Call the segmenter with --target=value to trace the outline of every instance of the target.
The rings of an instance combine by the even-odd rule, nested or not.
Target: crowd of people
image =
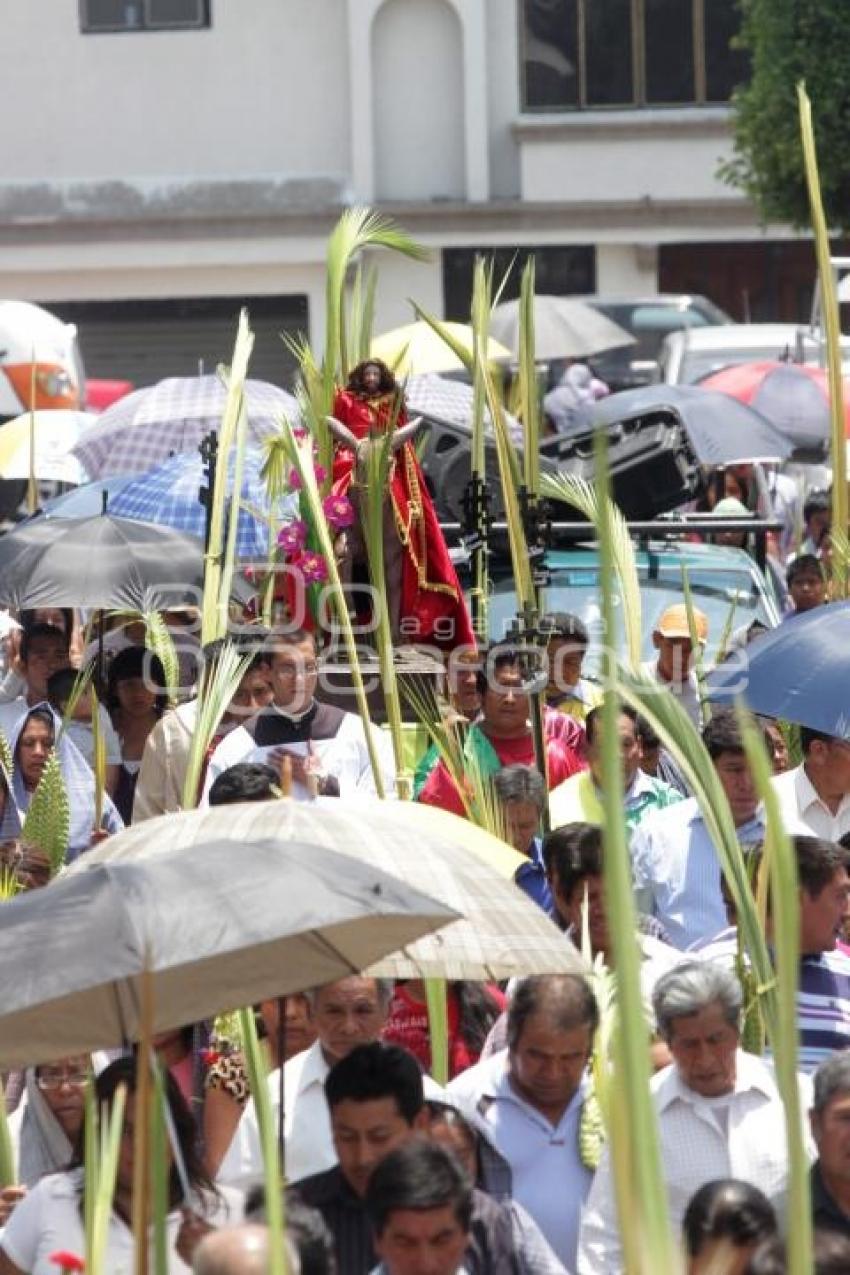
[[[546,677],[530,680],[526,650],[505,641],[485,651],[468,642],[448,652],[440,692],[466,767],[459,775],[435,743],[415,741],[414,800],[467,817],[470,773],[492,793],[502,832],[517,853],[516,889],[547,916],[585,965],[586,974],[534,975],[500,985],[457,980],[447,983],[448,1083],[436,1083],[426,988],[419,979],[387,981],[361,973],[255,1006],[268,1064],[268,1093],[283,1145],[289,1269],[312,1275],[486,1275],[614,1275],[625,1268],[611,1152],[589,1133],[596,1102],[591,1061],[605,1005],[595,976],[617,960],[605,886],[603,689],[583,671],[591,639],[579,616],[559,613],[544,617]],[[679,764],[647,719],[623,703],[615,720],[623,786],[622,820],[632,866],[647,1050],[669,1210],[689,1274],[759,1275],[784,1269],[789,1164],[784,1107],[769,1055],[743,1049],[746,958],[711,825]],[[81,614],[72,609],[21,612],[10,631],[0,692],[2,865],[23,890],[47,886],[52,867],[26,837],[26,817],[52,758],[68,795],[68,861],[126,826],[182,810],[200,704],[191,693],[175,700],[162,663],[146,646],[145,623],[120,618],[84,644]],[[772,784],[797,863],[800,957],[797,1011],[803,1139],[810,1157],[817,1272],[850,1271],[850,743],[817,730],[757,718],[774,773]],[[195,799],[203,807],[250,801],[360,801],[395,792],[396,766],[390,735],[344,707],[323,678],[323,649],[314,629],[251,627],[234,640],[250,657],[207,751]],[[203,1020],[154,1037],[177,1145],[168,1186],[168,1269],[211,1275],[248,1275],[268,1269],[269,1233],[260,1121],[246,1057]],[[108,1240],[108,1269],[116,1275],[132,1267],[136,1062],[131,1052],[39,1060],[2,1078],[16,1165],[13,1180],[0,1183],[0,1275],[47,1275],[84,1247],[84,1106],[90,1077],[105,1109],[129,1091]],[[653,618],[653,657],[642,670],[659,695],[674,695],[700,735],[754,879],[760,869],[767,825],[736,712],[706,706],[698,658],[709,637],[707,616],[682,602]],[[825,506],[820,497],[806,504],[806,541],[786,565],[791,617],[827,603]],[[164,615],[183,668],[202,659],[190,612]],[[450,562],[439,559],[444,591],[431,606],[429,623],[462,606]],[[417,470],[410,468],[394,499],[415,505]],[[544,760],[531,725],[540,696]],[[95,660],[97,697],[77,671]],[[400,616],[416,610],[400,574]],[[336,411],[356,429],[356,412],[339,399]]]

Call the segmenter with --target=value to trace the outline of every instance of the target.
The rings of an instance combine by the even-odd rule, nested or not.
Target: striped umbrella
[[[204,466],[200,453],[179,454],[146,473],[127,480],[110,498],[109,511],[119,517],[166,526],[203,538],[206,526],[206,509],[199,499],[200,489],[205,482]],[[261,475],[262,454],[255,448],[246,450],[243,468],[236,545],[238,558],[265,561],[268,553],[268,518],[273,514],[276,524],[288,523],[298,516],[298,498],[293,492],[271,510]],[[231,457],[228,476],[228,494],[233,495],[233,457]]]
[[[137,390],[116,402],[83,432],[73,450],[93,479],[122,474],[143,474],[178,453],[194,452],[209,431],[218,432],[225,406],[226,390],[218,376],[168,378],[151,387]],[[245,400],[248,419],[247,440],[254,445],[279,431],[282,415],[294,424],[300,419],[297,400],[285,391],[266,382],[249,380],[245,384]]]

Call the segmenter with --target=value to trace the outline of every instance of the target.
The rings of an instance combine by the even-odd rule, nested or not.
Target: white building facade
[[[344,205],[367,203],[391,214],[433,251],[428,264],[383,258],[376,331],[410,319],[409,297],[440,314],[462,317],[474,249],[537,253],[539,291],[637,294],[687,287],[756,317],[790,307],[770,293],[769,264],[790,240],[782,230],[761,228],[750,204],[718,177],[718,165],[731,154],[728,93],[741,64],[728,51],[734,0],[473,0],[29,0],[3,6],[4,99],[14,104],[0,141],[0,295],[37,301],[79,322],[88,366],[98,375],[142,377],[196,370],[191,359],[222,357],[239,303],[245,300],[269,334],[258,374],[270,375],[286,360],[276,331],[304,328],[319,348],[324,324],[323,260],[327,233]],[[752,295],[736,297],[741,278],[752,275]],[[154,350],[149,368],[140,347]]]

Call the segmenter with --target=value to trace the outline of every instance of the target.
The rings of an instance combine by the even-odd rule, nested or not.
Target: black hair
[[[107,690],[106,699],[108,710],[113,711],[119,707],[117,688],[121,681],[140,678],[144,680],[146,685],[151,684],[158,689],[154,707],[157,716],[161,716],[167,706],[166,677],[162,663],[158,656],[145,647],[133,645],[120,650],[111,661],[107,674]]]
[[[65,706],[71,697],[75,686],[80,675],[79,671],[69,665],[51,674],[47,681],[47,698],[52,707],[61,714]]]
[[[485,984],[477,981],[459,980],[450,984],[457,997],[459,1016],[459,1030],[464,1042],[472,1052],[480,1054],[489,1033],[501,1012],[500,1007]]]
[[[32,608],[30,609],[22,609],[20,613],[20,621],[22,628],[26,630],[38,626],[49,628],[56,630],[59,626],[43,621],[37,622],[35,618],[39,610],[50,609],[55,609],[61,612],[63,623],[60,632],[64,631],[64,634],[70,644],[74,626],[74,608]]]
[[[583,622],[578,616],[564,612],[554,612],[542,616],[540,623],[540,630],[549,640],[572,639],[577,646],[588,647],[590,640],[588,630]]]
[[[796,578],[804,574],[816,574],[825,582],[826,574],[822,560],[812,554],[800,554],[789,564],[786,573],[786,583],[789,588]]]
[[[829,492],[823,489],[813,489],[807,496],[803,505],[803,520],[807,524],[814,514],[824,512],[831,513],[831,497]]]
[[[374,366],[378,368],[381,375],[379,386],[379,392],[385,394],[400,392],[398,384],[389,367],[382,360],[375,358],[367,358],[355,366],[349,374],[346,384],[347,389],[359,394],[365,394],[364,373],[367,366]]]
[[[816,1230],[813,1239],[813,1264],[810,1275],[845,1275],[850,1268],[850,1238],[837,1230]],[[785,1241],[777,1236],[761,1243],[745,1269],[745,1275],[787,1275],[786,1252]]]
[[[298,1194],[297,1187],[285,1192],[285,1210],[287,1235],[295,1247],[299,1260],[300,1275],[335,1275],[337,1270],[333,1238],[320,1211],[307,1205]],[[257,1182],[247,1192],[244,1208],[246,1222],[267,1225],[265,1183]]]
[[[653,749],[659,747],[661,742],[657,733],[647,718],[639,714],[636,720],[636,732],[643,748],[648,749]]]
[[[812,898],[817,897],[832,880],[841,868],[847,868],[850,864],[850,853],[842,844],[813,836],[800,835],[791,837],[797,863],[797,870],[800,887]]]
[[[392,1212],[403,1210],[421,1212],[448,1207],[452,1208],[456,1220],[465,1233],[469,1230],[473,1208],[472,1184],[457,1158],[438,1144],[422,1138],[415,1138],[391,1152],[377,1166],[370,1177],[365,1196],[365,1206],[376,1235],[382,1235]]]
[[[777,1234],[777,1219],[773,1208],[764,1193],[751,1183],[731,1178],[709,1181],[698,1189],[689,1202],[683,1218],[683,1233],[689,1257],[698,1257],[706,1244],[715,1240],[726,1240],[736,1246],[756,1244]]]
[[[550,831],[544,838],[542,852],[547,875],[556,883],[565,899],[569,899],[574,889],[588,876],[601,876],[603,869],[603,844],[601,827],[583,822],[575,822]]]
[[[200,1153],[198,1131],[190,1110],[176,1082],[168,1069],[164,1067],[162,1074],[166,1100],[172,1116],[176,1140],[182,1156],[190,1185],[216,1197],[218,1193],[206,1170]],[[125,1086],[128,1096],[136,1093],[137,1084],[137,1063],[134,1057],[124,1056],[114,1060],[95,1079],[95,1098],[98,1108],[105,1105],[110,1109],[120,1086]],[[169,1178],[169,1209],[177,1207],[182,1199],[182,1186],[176,1165],[172,1163]],[[83,1126],[77,1137],[69,1169],[83,1167],[85,1152],[85,1131]]]
[[[272,800],[279,795],[275,790],[280,778],[270,766],[260,763],[237,763],[220,774],[211,785],[208,795],[208,805],[213,806],[220,806],[242,802],[256,802]]]
[[[476,672],[476,684],[479,694],[483,696],[490,687],[490,679],[503,669],[508,668],[519,668],[525,675],[525,670],[528,654],[526,650],[507,644],[492,646],[487,652]]]
[[[332,1067],[325,1081],[325,1098],[331,1111],[343,1101],[365,1102],[385,1098],[395,1099],[400,1115],[410,1126],[422,1108],[424,1100],[422,1074],[414,1057],[402,1047],[377,1041],[356,1047]]]
[[[829,744],[835,742],[836,737],[827,733],[819,731],[809,727],[800,725],[800,736],[801,750],[804,756],[809,753],[812,742],[819,741]]]
[[[599,1009],[591,987],[585,978],[578,974],[536,975],[520,979],[508,1009],[507,1026],[508,1048],[515,1049],[519,1043],[526,1021],[536,1013],[544,1013],[551,1018],[556,1030],[570,1031],[586,1025],[593,1036],[599,1024]]]
[[[725,753],[744,754],[745,750],[742,732],[736,711],[731,708],[716,708],[702,731],[702,740],[713,762]]]
[[[52,625],[39,623],[23,629],[21,634],[19,654],[23,662],[28,661],[32,643],[37,640],[46,638],[63,642],[66,652],[69,648],[69,636],[60,629]]]
[[[601,726],[604,708],[601,704],[589,710],[585,722],[586,742],[591,745],[596,738],[597,725]],[[632,706],[622,703],[618,706],[618,717],[625,716],[631,720],[637,734],[637,722],[638,716],[637,712]]]

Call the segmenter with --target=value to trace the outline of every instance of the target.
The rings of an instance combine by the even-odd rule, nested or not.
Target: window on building
[[[474,260],[479,255],[493,261],[496,285],[509,273],[500,299],[507,301],[519,296],[522,271],[529,256],[535,259],[535,289],[538,295],[588,294],[595,292],[596,280],[595,248],[587,245],[577,246],[523,246],[444,249],[442,255],[444,310],[446,319],[469,322]]]
[[[522,92],[523,110],[534,111],[722,103],[728,101],[735,86],[747,79],[748,55],[730,46],[740,26],[739,0],[522,0],[519,7]]]
[[[80,24],[82,33],[98,33],[164,30],[197,29],[209,27],[211,22],[210,0],[80,0]]]

